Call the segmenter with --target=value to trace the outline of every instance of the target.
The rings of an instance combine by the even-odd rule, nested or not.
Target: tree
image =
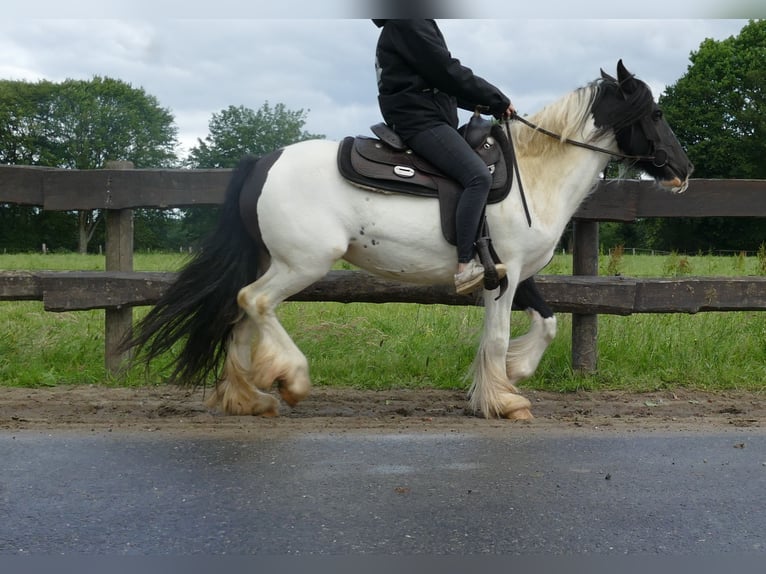
[[[304,110],[288,110],[281,102],[272,107],[266,101],[257,112],[244,106],[230,106],[218,113],[214,113],[209,123],[209,132],[204,141],[198,138],[198,145],[191,149],[186,163],[192,168],[201,169],[234,168],[242,157],[249,154],[260,157],[287,145],[310,139],[324,139],[323,135],[311,134],[303,129],[306,119]],[[206,233],[217,219],[218,213],[217,208],[196,207],[185,210],[184,222],[190,239],[200,237]]]
[[[685,75],[667,89],[659,101],[667,119],[681,141],[688,149],[688,154],[695,166],[695,178],[766,179],[766,94],[766,20],[752,20],[738,34],[721,41],[706,39],[690,57],[691,62]],[[658,222],[658,238],[664,245],[653,247],[692,250],[725,249],[756,249],[763,240],[764,219],[739,220],[718,218],[686,219]]]
[[[161,107],[156,98],[119,80],[95,76],[92,80],[67,80],[59,84],[44,81],[36,83],[13,81],[0,81],[0,159],[3,163],[34,165],[75,169],[102,169],[107,160],[130,160],[137,168],[168,167],[178,163],[175,151],[177,129],[170,111]],[[78,212],[78,249],[84,252],[100,218],[100,211]]]
[[[229,168],[235,167],[242,157],[249,154],[259,157],[292,143],[309,139],[322,139],[324,136],[309,133],[303,130],[306,118],[304,110],[288,110],[281,102],[272,109],[266,101],[257,112],[243,106],[230,106],[218,113],[214,113],[209,123],[209,133],[205,140],[198,139],[198,145],[190,150],[188,162],[191,167],[200,169]]]
[[[131,161],[135,167],[169,167],[177,161],[175,151],[177,131],[172,114],[167,110],[160,107],[156,98],[121,81],[107,78],[95,77],[92,81],[66,80],[57,92],[53,108],[53,118],[58,127],[58,138],[53,141],[58,149],[58,155],[66,164],[58,166],[80,169],[92,169],[103,168],[107,160],[122,160]],[[85,252],[100,217],[100,211],[79,211],[78,216],[79,241],[78,246],[79,252]]]

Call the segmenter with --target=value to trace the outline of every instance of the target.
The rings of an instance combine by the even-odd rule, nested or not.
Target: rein
[[[531,229],[532,226],[532,221],[525,195],[521,178],[518,161],[513,143],[513,141],[510,126],[510,119],[508,119],[504,122],[510,151],[510,157],[516,179],[518,184],[522,203],[528,224]]]

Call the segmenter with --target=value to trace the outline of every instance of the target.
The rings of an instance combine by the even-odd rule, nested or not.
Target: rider
[[[454,279],[458,294],[474,291],[483,284],[484,268],[476,259],[475,241],[491,184],[491,175],[487,167],[458,132],[458,107],[469,110],[483,109],[497,118],[510,117],[516,112],[509,99],[496,87],[476,75],[451,55],[441,32],[434,20],[386,20],[374,19],[373,23],[382,28],[376,50],[376,67],[380,109],[387,124],[393,128],[413,151],[456,180],[463,186],[456,213],[458,264]],[[503,277],[507,271],[502,264],[497,264],[498,276]]]

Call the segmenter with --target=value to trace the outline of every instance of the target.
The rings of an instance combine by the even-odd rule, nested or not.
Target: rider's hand
[[[516,111],[512,103],[509,103],[508,107],[503,113],[503,119],[509,119],[516,115]]]

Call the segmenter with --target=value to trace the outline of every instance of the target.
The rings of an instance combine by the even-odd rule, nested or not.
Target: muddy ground
[[[462,391],[416,390],[366,391],[316,387],[307,399],[293,409],[283,404],[278,418],[232,417],[209,411],[204,405],[204,389],[191,390],[169,386],[137,388],[116,388],[96,386],[68,386],[36,389],[0,388],[0,430],[32,429],[63,429],[85,431],[123,430],[152,432],[157,431],[211,435],[221,434],[339,432],[359,431],[388,432],[438,431],[443,432],[480,432],[491,429],[506,428],[509,432],[538,429],[591,429],[622,432],[675,430],[686,431],[766,427],[766,393],[732,391],[712,393],[684,390],[651,393],[585,392],[563,394],[529,391],[524,394],[533,402],[534,421],[515,422],[480,418],[467,411],[465,395]]]

